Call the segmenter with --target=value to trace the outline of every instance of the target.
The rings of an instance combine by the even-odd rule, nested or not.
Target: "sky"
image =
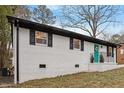
[[[109,28],[105,29],[105,32],[112,35],[117,33],[124,32],[124,5],[121,5],[120,8],[121,12],[116,16],[116,20],[120,22],[109,26],[107,27]],[[61,11],[60,10],[61,6],[57,5],[47,5],[48,9],[49,7],[53,13],[56,17],[56,23],[52,26],[55,26],[61,28],[60,23],[60,18],[59,17],[61,13],[60,14]],[[88,33],[79,29],[67,28],[65,29],[69,30],[79,33],[86,35],[90,35]],[[34,7],[36,6],[32,6],[30,7]],[[64,19],[63,20],[64,22]]]
[[[118,14],[116,18],[117,21],[118,19],[119,23],[114,24],[110,25],[106,30],[105,28],[105,32],[112,34],[121,33],[119,32],[124,32],[124,5],[122,5],[121,7],[120,5],[121,13]],[[59,17],[60,10],[60,6],[46,6],[49,7],[51,9],[55,16],[57,16],[57,20],[59,20],[58,15]],[[69,29],[67,30],[77,31],[75,32],[81,33],[87,35],[89,34],[85,32],[80,30],[74,29],[67,28]],[[59,22],[58,22],[56,24],[59,28]]]

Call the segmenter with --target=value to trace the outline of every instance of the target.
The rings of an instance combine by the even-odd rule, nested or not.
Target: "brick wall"
[[[117,51],[117,63],[120,64],[124,64],[124,54],[121,54],[121,49],[124,49],[124,44],[121,44],[121,47],[118,46]]]

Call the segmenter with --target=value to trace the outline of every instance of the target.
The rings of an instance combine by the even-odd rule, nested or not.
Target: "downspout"
[[[16,54],[17,58],[16,56],[17,60],[15,61],[17,61],[16,63],[16,67],[17,73],[16,71],[17,77],[17,85],[19,82],[19,20],[16,20],[17,25],[16,32],[17,32],[16,35],[16,40],[17,38],[16,43]]]
[[[118,63],[117,60],[117,48],[119,47],[116,47],[116,63]]]
[[[12,21],[11,24],[11,35],[12,47],[13,49],[13,27],[14,21]]]

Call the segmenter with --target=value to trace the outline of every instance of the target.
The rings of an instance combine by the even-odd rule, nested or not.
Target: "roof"
[[[23,19],[10,16],[7,16],[8,20],[9,23],[10,21],[10,23],[14,22],[15,27],[17,23],[17,19],[19,23],[19,27],[27,28],[30,29],[34,29],[35,30],[47,32],[59,35],[70,37],[81,39],[85,40],[86,41],[95,43],[108,46],[117,47],[117,44],[108,42],[109,41],[106,41],[98,39],[88,36],[84,35],[74,32],[68,30],[62,29],[55,27],[43,24],[38,23],[31,21],[30,21]]]
[[[124,43],[119,43],[118,46],[120,47],[124,46]]]

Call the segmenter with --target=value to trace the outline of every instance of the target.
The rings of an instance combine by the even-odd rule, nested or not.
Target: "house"
[[[124,64],[124,43],[120,43],[119,45],[121,45],[117,47],[117,63],[120,64]]]
[[[69,74],[81,72],[102,71],[110,70],[116,68],[117,64],[116,63],[116,49],[117,45],[116,44],[105,41],[87,36],[74,32],[50,26],[29,21],[22,19],[9,16],[7,16],[8,20],[8,21],[11,25],[11,31],[13,43],[13,59],[15,71],[14,79],[15,83],[21,83],[28,80],[44,78],[51,77],[53,77],[61,75]]]

